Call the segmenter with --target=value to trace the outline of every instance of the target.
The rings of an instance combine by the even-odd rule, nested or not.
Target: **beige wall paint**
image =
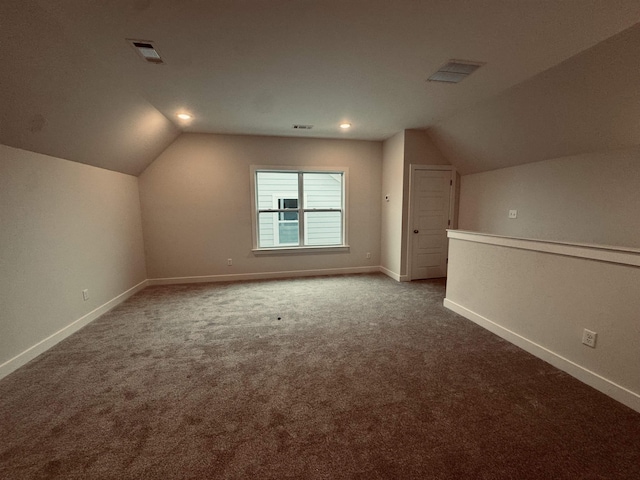
[[[405,129],[404,154],[403,183],[403,211],[402,209],[401,272],[402,275],[407,275],[409,270],[409,261],[408,257],[410,236],[408,232],[409,218],[409,210],[410,200],[409,196],[410,190],[410,175],[411,165],[450,165],[450,164],[433,142],[424,130]]]
[[[402,131],[386,140],[383,144],[382,186],[381,251],[381,265],[386,272],[392,274],[397,280],[401,272],[402,232],[403,204],[404,149],[405,132]],[[388,200],[384,199],[388,195]]]
[[[508,90],[497,96],[449,118],[430,128],[429,133],[443,153],[452,160],[463,174],[475,173],[509,166],[586,153],[632,147],[640,144],[640,69],[632,67],[640,56],[640,23],[631,28]]]
[[[640,268],[634,266],[480,243],[466,240],[450,239],[449,269],[445,304],[473,320],[597,388],[640,411],[640,363],[638,353],[640,335],[638,286],[640,282]],[[595,350],[580,342],[584,328],[597,332],[598,336]],[[614,388],[609,382],[623,388]]]
[[[465,230],[537,239],[635,247],[640,247],[640,147],[610,152],[582,155],[556,159],[471,175],[462,176],[460,207],[459,228]],[[509,209],[518,209],[518,219],[508,219]]]
[[[138,188],[135,177],[0,145],[0,327],[0,366],[4,363],[146,279]],[[83,302],[82,289],[89,289],[90,299]]]
[[[148,273],[150,279],[184,277],[212,276],[362,267],[376,267],[380,261],[380,201],[382,146],[380,142],[205,134],[183,134],[139,176]],[[257,256],[252,252],[252,226],[250,184],[250,165],[347,167],[349,171],[349,243],[351,247],[349,253],[279,255]],[[233,266],[227,266],[227,258],[233,258]],[[366,258],[366,252],[371,252],[371,259]]]
[[[410,164],[433,165],[451,165],[447,159],[433,142],[426,130],[410,129],[406,129],[404,139],[405,149],[404,154],[405,168],[409,168]]]
[[[383,147],[382,228],[382,257],[381,266],[396,279],[405,280],[408,273],[408,235],[407,231],[409,204],[409,189],[411,165],[449,165],[448,161],[438,149],[424,130],[407,129],[384,141]],[[389,201],[384,200],[385,195],[389,195]]]

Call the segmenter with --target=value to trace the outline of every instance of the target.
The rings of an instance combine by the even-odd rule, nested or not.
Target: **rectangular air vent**
[[[441,67],[441,68],[428,78],[428,81],[451,83],[458,83],[485,64],[480,62],[475,62],[455,60],[451,60],[446,64]]]
[[[149,41],[135,40],[127,39],[128,42],[144,60],[150,63],[159,64],[163,64],[164,62],[153,43]]]
[[[309,130],[313,128],[313,125],[294,124],[292,127],[293,129],[308,130]]]

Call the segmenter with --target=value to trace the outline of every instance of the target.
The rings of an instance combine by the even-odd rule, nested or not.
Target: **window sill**
[[[327,254],[349,252],[350,250],[350,245],[338,245],[336,246],[303,247],[285,247],[263,248],[256,248],[252,249],[253,255],[279,255],[312,254]]]

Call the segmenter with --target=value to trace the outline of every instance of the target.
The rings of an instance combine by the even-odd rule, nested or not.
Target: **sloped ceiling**
[[[454,159],[458,170],[465,174],[478,172],[549,159],[587,153],[602,152],[640,145],[640,24],[633,27],[506,91],[461,113],[453,116],[428,129],[429,135],[448,158]]]
[[[511,1],[507,0],[393,0],[112,0],[104,3],[81,0],[3,0],[0,4],[0,143],[122,172],[137,175],[183,131],[382,140],[403,129],[436,127],[432,133],[443,150],[453,156],[475,149],[474,141],[458,131],[466,112],[512,88],[629,27],[639,20],[638,0]],[[482,61],[487,64],[457,86],[426,82],[427,77],[451,58]],[[126,38],[154,41],[166,63],[157,66],[143,62],[126,42]],[[461,156],[468,171],[490,168],[480,164],[494,157],[479,141],[480,154]],[[195,115],[189,124],[181,124],[174,115],[184,109]],[[315,125],[312,131],[296,132],[291,127],[298,123]],[[351,131],[339,131],[338,122],[352,122]],[[466,148],[456,150],[450,142],[463,142]]]
[[[0,2],[0,105],[0,143],[129,174],[137,175],[179,135],[179,129],[145,98],[143,91],[127,78],[126,68],[113,68],[100,51],[91,49],[91,37],[77,38],[69,27],[62,24],[34,2],[26,1],[17,2]]]

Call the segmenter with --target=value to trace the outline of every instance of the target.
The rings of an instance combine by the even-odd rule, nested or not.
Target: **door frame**
[[[449,216],[450,222],[449,229],[457,229],[457,197],[458,183],[456,168],[450,165],[433,165],[411,164],[410,165],[408,205],[408,212],[406,228],[405,232],[406,236],[406,244],[407,254],[406,261],[407,281],[413,280],[412,267],[413,243],[412,238],[413,226],[413,210],[414,182],[417,170],[446,171],[451,171],[451,182],[449,204]]]

